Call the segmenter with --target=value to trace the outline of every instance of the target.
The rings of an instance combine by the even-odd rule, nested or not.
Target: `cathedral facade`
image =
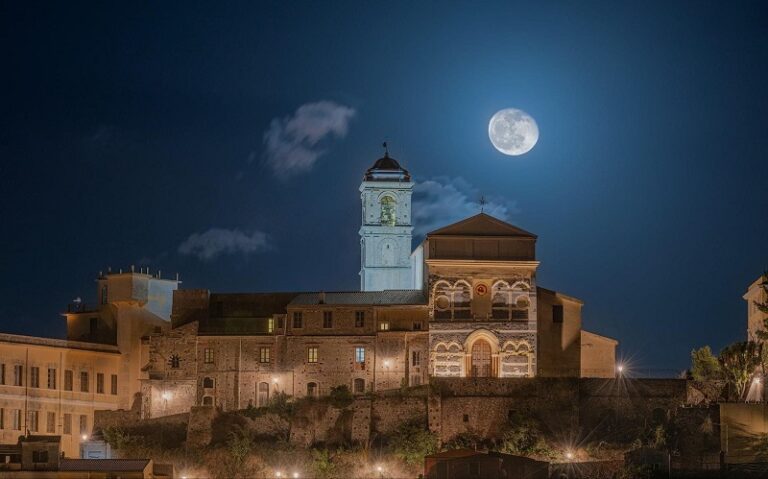
[[[0,385],[0,442],[7,442],[25,431],[63,435],[66,454],[75,456],[79,441],[87,438],[95,409],[138,409],[144,418],[187,412],[191,406],[216,406],[226,410],[265,405],[279,392],[296,397],[326,395],[333,387],[345,385],[356,395],[428,384],[430,377],[482,377],[505,378],[558,377],[614,377],[616,341],[581,329],[581,300],[541,287],[537,281],[536,235],[483,213],[428,233],[422,243],[412,250],[411,176],[398,162],[387,154],[366,171],[361,186],[361,244],[360,291],[340,292],[213,293],[207,290],[177,288],[179,283],[145,271],[107,272],[97,280],[99,304],[67,311],[68,341],[0,335],[1,372]],[[41,386],[40,370],[55,378]],[[75,427],[71,411],[78,411]]]

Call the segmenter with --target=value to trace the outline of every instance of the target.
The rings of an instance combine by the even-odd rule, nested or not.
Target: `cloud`
[[[292,116],[273,119],[268,130],[264,133],[263,140],[265,145],[264,160],[278,177],[285,178],[311,170],[318,158],[326,152],[321,146],[331,137],[344,138],[348,132],[349,122],[355,114],[355,109],[329,101],[320,101],[315,103],[308,103],[300,106]]]
[[[478,190],[462,178],[438,177],[415,183],[412,205],[412,212],[415,236],[420,236],[436,229],[475,215],[480,212],[479,202],[481,194]],[[486,196],[483,211],[488,214],[502,220],[509,220],[511,215],[518,212],[515,202],[504,198]]]
[[[205,232],[192,234],[178,246],[179,254],[194,256],[201,260],[207,261],[224,254],[248,254],[260,252],[269,248],[268,238],[265,233],[258,231],[248,234],[236,229],[211,228]]]

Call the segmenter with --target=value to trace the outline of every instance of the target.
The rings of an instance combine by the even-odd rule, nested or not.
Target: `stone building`
[[[768,282],[768,277],[762,275],[752,283],[748,288],[743,298],[747,303],[747,313],[748,339],[754,341],[758,340],[757,331],[765,331],[764,321],[768,318],[768,314],[764,313],[758,308],[756,303],[760,304],[764,304],[768,303],[768,297],[765,286]]]
[[[226,410],[265,405],[277,392],[301,397],[327,394],[333,386],[345,385],[355,394],[426,384],[430,377],[614,377],[616,340],[582,330],[580,300],[537,285],[536,235],[483,213],[427,234],[423,242],[409,255],[412,223],[410,201],[412,185],[409,173],[387,154],[366,172],[360,189],[362,202],[361,253],[361,292],[295,292],[238,294],[212,294],[204,290],[177,290],[174,295],[171,330],[148,335],[143,341],[148,353],[148,376],[142,380],[143,416],[150,417],[182,411],[193,405],[215,405]]]
[[[580,300],[539,286],[537,276],[536,235],[483,213],[433,231],[411,252],[411,174],[387,154],[366,171],[361,186],[361,292],[283,292],[232,294],[178,288],[179,282],[143,270],[102,274],[97,281],[97,306],[77,305],[66,313],[68,336],[67,341],[0,335],[0,353],[3,375],[0,382],[0,441],[9,443],[26,431],[61,435],[66,455],[75,455],[81,438],[89,435],[95,409],[132,409],[147,418],[187,412],[193,406],[216,406],[226,410],[265,405],[280,392],[296,397],[325,395],[335,386],[345,385],[356,395],[427,384],[433,378],[614,377],[616,340],[582,330]],[[68,427],[68,417],[81,421]]]
[[[90,305],[79,302],[72,304],[64,314],[67,324],[67,340],[0,334],[0,443],[10,443],[26,433],[60,435],[62,449],[67,456],[78,456],[81,442],[89,438],[94,422],[94,410],[128,409],[139,397],[142,372],[141,337],[147,334],[169,330],[172,293],[177,287],[178,281],[165,280],[143,272],[110,272],[98,276],[97,285],[98,304]]]

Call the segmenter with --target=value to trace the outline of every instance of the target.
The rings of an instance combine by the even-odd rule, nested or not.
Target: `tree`
[[[756,331],[756,336],[761,340],[768,340],[768,316],[763,321],[763,330]],[[757,308],[763,313],[768,314],[768,299],[762,303],[755,301],[754,303]],[[768,276],[768,271],[763,274],[762,279],[763,280],[760,285],[766,293],[766,298],[768,298]]]
[[[330,402],[333,406],[339,409],[343,409],[350,405],[354,402],[354,398],[349,389],[346,385],[341,385],[332,387],[329,394]]]
[[[717,358],[712,353],[710,346],[704,346],[699,349],[691,350],[691,373],[694,380],[701,381],[723,379],[723,374],[721,366]]]
[[[438,447],[438,439],[435,434],[426,429],[425,425],[417,421],[411,421],[401,424],[390,438],[389,445],[394,455],[410,465],[417,464],[423,461],[424,456],[431,454],[437,451]]]
[[[755,369],[762,363],[762,344],[751,341],[733,343],[722,350],[720,354],[719,361],[726,381],[733,387],[738,399],[743,398]]]

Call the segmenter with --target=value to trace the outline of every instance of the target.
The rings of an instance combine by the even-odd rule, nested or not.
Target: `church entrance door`
[[[491,348],[489,343],[483,339],[479,339],[473,344],[471,352],[471,375],[474,377],[487,377],[491,376]]]

